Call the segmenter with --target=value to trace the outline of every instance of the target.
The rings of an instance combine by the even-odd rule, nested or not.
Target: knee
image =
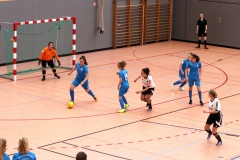
[[[88,94],[89,90],[89,89],[85,89],[85,90]]]

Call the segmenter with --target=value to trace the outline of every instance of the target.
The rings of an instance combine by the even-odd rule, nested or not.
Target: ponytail
[[[195,55],[197,54],[192,54],[191,56],[196,59],[196,62],[199,62],[200,60],[199,56]]]
[[[84,60],[84,64],[87,65],[88,65],[87,61],[85,57],[86,56],[81,56],[80,59]]]
[[[21,154],[25,154],[28,153],[30,149],[29,148],[28,139],[24,137],[23,137],[20,139],[19,140],[18,152]]]

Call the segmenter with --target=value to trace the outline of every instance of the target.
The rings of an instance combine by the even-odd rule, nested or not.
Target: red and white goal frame
[[[13,81],[16,81],[17,79],[17,27],[21,25],[27,25],[34,24],[45,23],[54,22],[63,21],[72,20],[72,65],[75,65],[76,59],[76,17],[60,17],[62,18],[58,18],[48,19],[38,20],[22,22],[17,22],[13,23]]]

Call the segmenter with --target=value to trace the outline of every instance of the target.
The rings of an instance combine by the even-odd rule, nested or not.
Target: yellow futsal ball
[[[71,109],[72,109],[74,105],[75,104],[71,101],[67,103],[68,108]]]

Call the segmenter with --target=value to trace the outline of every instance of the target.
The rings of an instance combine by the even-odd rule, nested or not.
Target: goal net
[[[17,80],[17,75],[24,75],[32,73],[37,71],[41,71],[41,66],[38,65],[38,58],[43,48],[47,47],[48,42],[53,42],[61,63],[61,67],[55,64],[56,68],[63,69],[70,69],[75,64],[76,52],[76,17],[64,17],[62,18],[50,19],[21,22],[13,23],[13,30],[11,30],[4,28],[5,52],[7,72],[0,75],[1,77],[11,79],[15,81]],[[53,62],[56,62],[55,58]]]

